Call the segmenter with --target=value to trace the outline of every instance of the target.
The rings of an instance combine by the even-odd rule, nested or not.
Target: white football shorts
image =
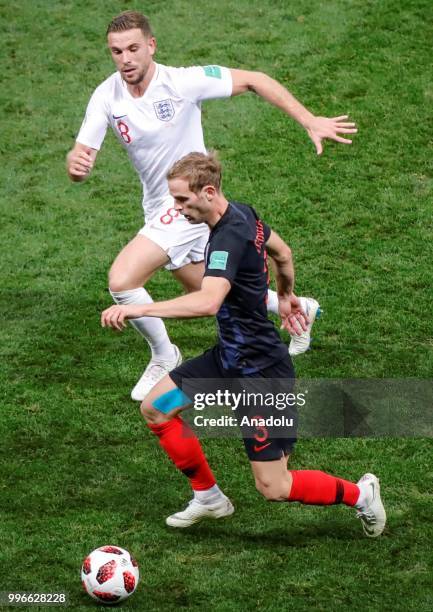
[[[166,253],[171,261],[164,267],[168,270],[175,270],[193,262],[199,262],[204,260],[204,252],[209,236],[209,227],[205,224],[190,224],[173,206],[173,200],[171,196],[145,224],[138,234],[145,236],[162,248]]]

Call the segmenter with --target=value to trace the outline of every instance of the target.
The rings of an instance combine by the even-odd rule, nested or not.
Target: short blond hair
[[[172,166],[167,175],[167,180],[172,180],[176,178],[181,178],[187,180],[191,191],[198,194],[205,185],[213,185],[219,193],[221,188],[222,168],[216,153],[212,151],[207,154],[196,152],[190,153],[179,160]]]
[[[136,28],[141,29],[146,39],[154,36],[148,17],[139,12],[128,10],[130,11],[125,11],[112,19],[107,28],[107,35],[111,32],[121,32]]]

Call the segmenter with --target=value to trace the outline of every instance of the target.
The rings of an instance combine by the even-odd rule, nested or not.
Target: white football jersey
[[[201,100],[228,97],[232,95],[232,81],[229,69],[217,66],[177,68],[156,64],[155,73],[144,95],[138,99],[131,96],[119,72],[114,73],[97,88],[90,99],[84,119],[76,141],[99,151],[109,124],[120,142],[125,148],[140,177],[143,187],[143,206],[147,220],[151,218],[169,194],[166,176],[167,172],[178,159],[193,151],[206,152],[201,121]]]

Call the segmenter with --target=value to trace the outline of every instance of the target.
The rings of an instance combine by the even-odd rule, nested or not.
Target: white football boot
[[[175,357],[171,360],[152,359],[147,366],[144,372],[131,392],[131,398],[136,401],[142,401],[154,386],[169,372],[182,363],[182,356],[177,346],[173,345],[175,353]]]
[[[379,479],[374,474],[366,473],[362,477],[357,483],[360,489],[362,498],[362,505],[356,506],[358,510],[356,516],[362,521],[363,531],[367,537],[377,537],[383,532],[386,522],[386,513],[383,504],[381,500]]]
[[[230,516],[234,513],[234,506],[226,496],[222,495],[220,500],[218,502],[211,504],[205,504],[200,502],[194,498],[190,501],[186,508],[182,511],[169,516],[166,520],[166,524],[171,527],[184,528],[188,527],[206,518],[217,519]]]
[[[316,318],[319,318],[322,312],[319,304],[316,299],[305,297],[299,297],[302,309],[305,313],[307,318],[307,330],[302,332],[301,335],[292,335],[288,351],[292,357],[306,352],[310,346],[311,338],[310,336],[312,327]]]

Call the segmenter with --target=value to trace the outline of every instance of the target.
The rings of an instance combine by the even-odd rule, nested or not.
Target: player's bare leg
[[[372,474],[367,473],[356,484],[317,470],[287,470],[287,459],[283,457],[279,460],[263,462],[250,461],[257,489],[268,501],[295,501],[310,505],[332,505],[341,503],[358,509],[357,517],[361,519],[365,535],[369,537],[377,537],[383,532],[386,522],[386,513],[380,495],[380,487],[378,478]]]
[[[200,289],[205,269],[203,260],[202,262],[192,263],[186,265],[181,268],[172,271],[173,276],[182,284],[186,292],[190,292],[197,291]]]
[[[153,301],[143,285],[150,279],[157,270],[168,263],[169,259],[163,249],[147,237],[138,234],[120,252],[113,263],[109,273],[109,286],[111,295],[117,304],[145,304]],[[131,321],[132,325],[148,343],[152,352],[151,360],[131,393],[132,400],[141,401],[155,384],[169,371],[181,363],[181,356],[177,347],[171,343],[162,319],[149,317],[142,317]]]
[[[138,234],[119,252],[112,265],[109,274],[109,280],[110,290],[117,291],[130,290],[144,285],[153,275],[157,270],[169,262],[169,258],[162,248],[154,242],[145,236]]]
[[[168,517],[166,521],[167,525],[174,527],[185,528],[205,518],[221,518],[230,515],[235,511],[230,501],[222,492],[218,486],[204,454],[199,441],[187,423],[180,417],[179,413],[190,405],[190,401],[175,384],[167,374],[149,393],[141,405],[141,412],[152,432],[158,437],[161,446],[179,470],[183,472],[189,480],[194,496],[185,509]]]
[[[292,478],[290,473],[287,468],[287,457],[282,457],[281,459],[273,461],[250,461],[251,466],[254,477],[257,490],[269,501],[287,501],[290,491],[292,483]]]

